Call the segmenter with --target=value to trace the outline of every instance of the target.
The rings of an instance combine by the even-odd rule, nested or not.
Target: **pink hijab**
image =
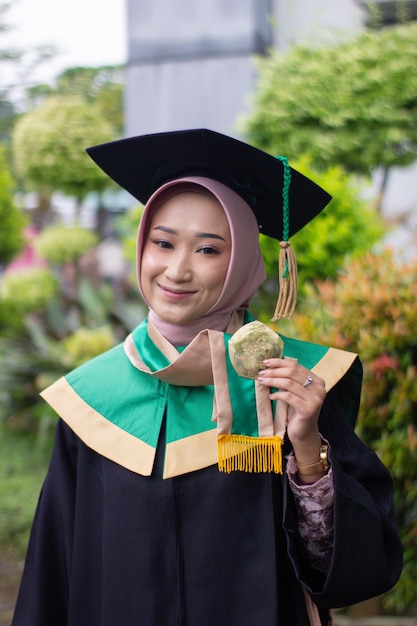
[[[225,331],[230,321],[233,311],[247,309],[252,298],[266,277],[264,265],[259,244],[259,231],[257,221],[251,208],[242,198],[227,186],[213,179],[197,176],[178,179],[168,182],[155,191],[146,204],[139,227],[137,249],[137,271],[139,290],[144,298],[141,282],[140,271],[143,248],[153,215],[157,209],[172,196],[185,191],[198,191],[198,188],[211,192],[223,208],[228,219],[231,235],[231,258],[222,291],[216,303],[199,319],[189,324],[179,325],[168,323],[158,317],[150,307],[149,318],[162,335],[174,345],[188,345],[199,332],[206,329]]]

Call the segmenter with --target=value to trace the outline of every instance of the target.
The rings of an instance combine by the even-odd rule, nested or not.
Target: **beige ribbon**
[[[179,353],[177,349],[158,331],[152,323],[148,321],[148,335],[162,353],[171,361],[169,365],[154,372],[144,363],[136,347],[132,335],[128,336],[124,344],[125,351],[131,363],[138,369],[169,384],[180,386],[195,386],[214,385],[214,394],[212,419],[217,422],[217,429],[218,435],[232,433],[233,415],[228,380],[224,339],[222,332],[211,330],[203,330],[196,336],[183,352]],[[273,416],[271,401],[269,397],[270,389],[262,385],[258,381],[254,381],[257,412],[259,437],[265,437],[284,436],[287,419],[287,404],[281,401],[276,402],[276,410]],[[232,334],[242,326],[243,320],[243,312],[234,312],[226,332]]]

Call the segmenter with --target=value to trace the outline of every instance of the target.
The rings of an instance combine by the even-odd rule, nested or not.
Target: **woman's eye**
[[[215,255],[219,253],[217,249],[210,246],[203,246],[203,247],[199,249],[199,252],[205,255]]]
[[[156,240],[157,239],[153,240],[154,245],[155,244],[159,247],[165,249],[169,249],[173,247],[171,243],[169,241],[165,240]]]

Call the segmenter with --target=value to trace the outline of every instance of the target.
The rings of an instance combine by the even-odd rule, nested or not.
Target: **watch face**
[[[320,449],[320,461],[324,469],[325,472],[329,469],[328,452],[328,446],[327,444],[323,444]]]

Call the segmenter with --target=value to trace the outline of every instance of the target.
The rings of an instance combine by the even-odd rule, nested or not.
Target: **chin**
[[[163,322],[180,326],[186,326],[194,322],[195,318],[190,319],[189,317],[185,318],[181,316],[176,316],[169,313],[163,312],[158,312],[158,310],[154,310],[157,315]]]

